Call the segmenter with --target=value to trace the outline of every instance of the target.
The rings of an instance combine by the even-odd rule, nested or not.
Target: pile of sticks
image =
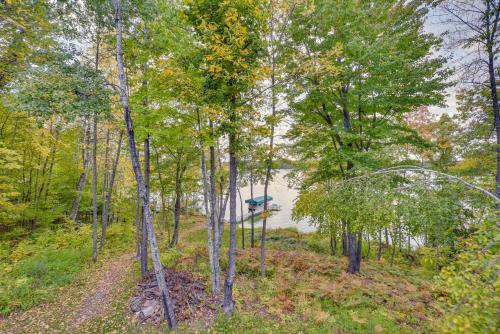
[[[221,301],[220,297],[209,293],[205,290],[205,286],[203,280],[194,276],[188,271],[175,271],[170,269],[164,268],[164,272],[170,296],[174,306],[175,315],[178,322],[190,322],[194,320],[208,324],[214,320],[220,308]],[[130,309],[141,323],[153,323],[158,324],[164,321],[164,312],[161,298],[156,279],[152,272],[144,277],[138,285],[136,292],[129,302]]]

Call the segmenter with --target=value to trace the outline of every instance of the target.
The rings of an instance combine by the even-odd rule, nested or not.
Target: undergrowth
[[[73,223],[67,223],[63,225],[41,231],[36,231],[17,243],[10,243],[3,240],[0,245],[0,314],[4,316],[16,310],[25,310],[43,302],[50,300],[57,295],[58,289],[68,284],[77,278],[79,273],[87,267],[91,262],[92,233],[90,225],[81,225]],[[110,226],[107,231],[106,245],[105,250],[99,253],[99,261],[112,255],[130,248],[134,241],[133,228],[129,225],[117,223]]]

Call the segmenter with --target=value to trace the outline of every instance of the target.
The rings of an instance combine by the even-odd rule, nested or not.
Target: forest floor
[[[342,256],[328,256],[328,241],[313,235],[302,234],[290,229],[269,231],[267,242],[267,278],[260,277],[259,248],[249,248],[250,230],[246,230],[247,249],[241,249],[241,230],[238,229],[237,274],[234,290],[237,312],[230,320],[221,314],[207,326],[207,322],[201,321],[180,323],[179,332],[186,333],[396,333],[432,333],[431,321],[439,316],[432,291],[432,274],[416,266],[402,263],[392,266],[384,261],[363,260],[361,275],[350,275],[345,272],[346,262]],[[137,285],[140,281],[137,265],[132,254],[126,253],[84,272],[82,278],[62,289],[58,298],[53,301],[26,311],[13,313],[0,323],[0,333],[158,333],[169,332],[165,324],[141,323],[130,310],[129,303],[137,291]],[[183,220],[179,245],[176,249],[161,248],[161,258],[165,266],[180,271],[187,271],[208,285],[210,281],[206,242],[205,220],[200,216],[192,216]],[[224,271],[227,267],[227,249],[223,248],[221,255],[221,266]],[[225,233],[223,243],[227,245],[228,237]],[[160,245],[168,244],[163,240]]]
[[[63,287],[55,300],[32,308],[26,311],[20,311],[10,314],[7,318],[0,321],[0,332],[11,333],[68,333],[85,332],[85,328],[91,321],[108,313],[116,297],[124,291],[120,291],[134,275],[134,264],[135,254],[126,253],[115,257],[87,271],[70,285]]]

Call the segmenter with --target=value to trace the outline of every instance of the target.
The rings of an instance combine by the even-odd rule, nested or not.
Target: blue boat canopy
[[[254,206],[258,206],[264,204],[265,198],[264,196],[260,196],[258,197],[254,197],[253,199],[249,199],[245,200],[245,203],[247,203],[250,205]],[[268,202],[273,200],[274,199],[270,196],[267,196],[267,200]]]

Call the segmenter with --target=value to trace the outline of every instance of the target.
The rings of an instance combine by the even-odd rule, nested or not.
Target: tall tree
[[[170,328],[175,328],[177,325],[175,318],[174,309],[172,302],[169,296],[162,264],[161,264],[158,246],[154,230],[151,211],[149,206],[148,197],[143,178],[136,146],[134,130],[129,107],[129,99],[127,93],[127,84],[125,76],[122,43],[122,25],[121,0],[114,0],[115,14],[116,42],[116,56],[120,88],[120,97],[123,108],[125,122],[127,130],[131,160],[138,188],[145,214],[144,217],[151,249],[151,253],[155,275],[159,288],[163,304],[164,314]]]
[[[404,124],[401,116],[423,105],[438,104],[442,101],[447,72],[442,69],[444,58],[430,57],[432,50],[440,45],[440,40],[430,34],[423,33],[424,18],[429,8],[424,1],[405,2],[401,1],[369,2],[326,0],[316,2],[314,8],[301,4],[291,27],[291,32],[295,62],[288,66],[290,75],[297,79],[290,88],[290,104],[295,122],[288,135],[296,144],[293,152],[309,162],[299,163],[297,167],[307,172],[303,184],[304,190],[319,181],[346,179],[367,170],[394,163],[380,154],[386,147],[409,143],[418,144],[422,141]],[[361,234],[364,226],[353,222],[346,215],[342,220],[346,230],[349,265],[347,270],[351,273],[358,273],[360,269]]]
[[[464,49],[468,56],[463,58],[465,62],[462,66],[463,74],[462,80],[466,84],[477,85],[488,88],[490,95],[490,103],[493,114],[493,126],[496,138],[496,157],[495,190],[496,194],[500,199],[500,112],[497,93],[497,82],[498,70],[497,59],[499,52],[499,40],[500,0],[473,0],[467,1],[445,0],[437,2],[446,15],[445,22],[452,26],[450,32],[455,45]]]
[[[234,313],[233,286],[235,275],[236,247],[236,230],[237,162],[237,158],[240,148],[239,136],[241,124],[241,117],[246,108],[242,105],[243,95],[254,85],[258,76],[259,58],[263,51],[261,34],[264,26],[265,13],[261,9],[259,0],[222,2],[211,0],[201,0],[190,3],[187,14],[194,27],[198,37],[204,45],[203,55],[205,66],[206,85],[213,96],[221,105],[223,112],[223,131],[228,134],[229,148],[229,177],[230,229],[229,262],[227,274],[224,286],[224,299],[223,308],[227,315]]]

